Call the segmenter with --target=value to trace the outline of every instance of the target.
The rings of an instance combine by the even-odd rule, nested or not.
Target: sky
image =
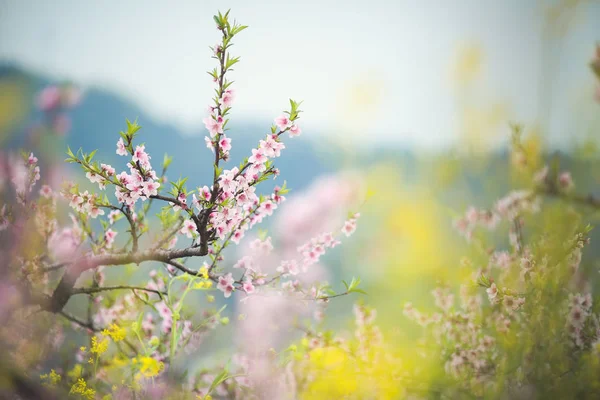
[[[233,118],[263,120],[266,126],[288,106],[288,97],[304,101],[302,123],[304,132],[344,139],[358,145],[380,145],[390,143],[434,149],[457,144],[464,130],[460,115],[465,106],[482,111],[501,103],[501,117],[531,125],[546,120],[549,139],[563,141],[576,124],[587,126],[599,110],[589,103],[594,82],[587,66],[600,35],[600,1],[584,2],[575,9],[570,29],[562,35],[547,35],[544,3],[533,0],[447,0],[347,0],[259,1],[237,0],[176,1],[130,0],[79,1],[71,0],[0,0],[0,62],[12,62],[56,80],[69,79],[85,87],[99,87],[113,91],[139,105],[158,120],[178,126],[187,134],[199,134],[212,93],[212,80],[205,72],[215,66],[208,47],[216,43],[219,36],[211,16],[218,10],[232,9],[231,16],[251,28],[238,35],[231,51],[242,59],[232,74],[237,92]],[[482,62],[478,79],[465,90],[452,75],[452,66],[466,49],[479,49]],[[483,123],[481,130],[492,129]]]

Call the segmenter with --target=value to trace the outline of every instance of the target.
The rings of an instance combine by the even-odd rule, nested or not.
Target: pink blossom
[[[263,154],[269,157],[279,157],[282,151],[285,147],[285,145],[277,140],[277,136],[270,135],[266,139],[259,142],[259,149],[262,150]]]
[[[121,212],[122,211],[116,210],[111,210],[108,216],[108,219],[110,224],[114,224],[114,223]]]
[[[30,154],[28,158],[28,163],[29,165],[33,165],[37,163],[38,162],[38,158],[33,155],[35,154],[31,153]]]
[[[107,248],[111,248],[115,238],[118,233],[109,228],[105,233],[104,237],[105,237],[106,246]]]
[[[221,150],[225,152],[229,152],[231,149],[231,139],[226,137],[224,134],[219,141],[219,146]]]
[[[104,180],[104,178],[100,175],[92,171],[90,171],[86,173],[86,177],[93,183],[102,183]]]
[[[267,158],[261,149],[252,149],[252,156],[247,160],[251,163],[256,164],[264,164],[267,160]]]
[[[94,206],[91,207],[88,213],[90,217],[95,219],[96,218],[101,215],[103,215],[106,213],[102,209],[94,205]]]
[[[61,113],[53,117],[52,122],[52,128],[57,134],[61,135],[65,135],[71,128],[71,119],[65,114]]]
[[[253,270],[254,262],[252,257],[248,256],[245,256],[239,260],[234,264],[233,268],[235,268]]]
[[[116,154],[122,156],[123,156],[127,155],[127,150],[124,142],[122,138],[120,138],[117,143],[117,147]]]
[[[271,237],[268,237],[264,240],[257,239],[250,243],[250,248],[253,250],[257,250],[265,254],[269,254],[273,249],[273,247]]]
[[[56,86],[48,86],[41,91],[38,95],[37,100],[37,104],[40,109],[45,112],[51,111],[59,107],[61,100],[61,96],[60,89]]]
[[[180,233],[185,234],[188,238],[192,238],[195,233],[197,229],[196,225],[194,221],[190,219],[189,219],[185,221],[184,222],[183,226],[180,231]]]
[[[76,106],[81,102],[82,94],[81,89],[73,85],[69,85],[62,88],[62,96],[65,107],[72,108]]]
[[[52,234],[49,239],[48,245],[51,255],[55,260],[60,262],[69,261],[73,259],[80,244],[79,239],[73,229],[65,228]]]
[[[212,151],[214,154],[215,150],[215,145],[212,140],[208,137],[205,136],[205,139],[206,147]]]
[[[295,124],[290,128],[289,133],[289,134],[291,138],[299,136],[302,132],[300,127],[297,125]]]
[[[298,266],[298,264],[296,260],[292,260],[288,261],[282,261],[281,265],[277,268],[278,272],[286,274],[295,275],[299,274],[300,270]]]
[[[222,117],[218,116],[217,115],[217,119],[216,119],[211,116],[210,116],[203,119],[203,123],[204,123],[206,128],[209,132],[210,136],[213,138],[218,134],[224,133],[223,132],[223,126],[222,128],[223,122]]]
[[[132,157],[132,161],[137,162],[139,162],[142,167],[147,168],[149,165],[149,161],[151,157],[145,152],[145,146],[143,145],[138,145],[140,146],[136,146],[136,148],[134,152]]]
[[[150,180],[143,182],[142,185],[144,192],[147,197],[154,196],[158,195],[158,188],[160,187],[160,183],[156,182],[153,181],[153,180]]]
[[[344,225],[341,231],[348,237],[352,235],[356,229],[356,222],[354,219],[350,219],[344,223]]]
[[[224,297],[226,298],[230,297],[233,291],[235,290],[233,285],[234,281],[234,280],[231,273],[226,274],[228,275],[220,276],[218,279],[217,288],[223,292],[224,292]]]
[[[234,244],[239,244],[244,235],[244,231],[239,229],[235,231],[231,238],[232,242],[236,243]]]
[[[275,124],[279,129],[280,131],[284,131],[292,126],[292,122],[290,120],[287,115],[283,114],[275,119]]]
[[[1,209],[0,212],[0,231],[6,230],[8,227],[10,222],[6,214],[6,204],[4,204]]]
[[[43,197],[48,199],[49,198],[52,196],[53,192],[50,186],[46,185],[43,185],[40,190],[40,195]]]
[[[255,288],[251,280],[248,279],[243,283],[242,287],[244,291],[248,294],[254,293],[255,289]]]
[[[270,201],[266,201],[261,205],[260,209],[263,214],[271,216],[272,215],[274,210],[277,208],[277,205],[274,203]]]
[[[498,289],[495,283],[492,283],[491,285],[486,291],[490,300],[490,302],[495,303],[498,292]]]
[[[179,237],[175,236],[168,242],[167,247],[167,249],[173,249],[175,246],[178,240],[178,238]]]
[[[568,172],[563,172],[559,175],[558,179],[560,187],[565,190],[570,190],[573,186],[573,181],[570,172],[566,171]]]
[[[546,180],[549,172],[549,168],[548,166],[544,166],[543,168],[535,173],[533,179],[537,184],[543,184]]]
[[[113,176],[115,173],[115,169],[111,166],[107,164],[102,163],[101,166],[102,171],[106,173],[109,176]]]
[[[219,100],[219,102],[223,107],[227,108],[231,107],[232,104],[235,98],[235,93],[233,89],[227,89],[223,94]]]

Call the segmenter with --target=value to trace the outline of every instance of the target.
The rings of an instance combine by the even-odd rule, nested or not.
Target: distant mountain
[[[94,87],[86,89],[81,103],[69,113],[72,121],[72,127],[67,137],[52,145],[65,151],[68,144],[74,151],[81,147],[87,152],[98,149],[97,158],[107,161],[116,167],[123,165],[124,159],[115,154],[118,132],[126,128],[126,118],[133,121],[136,117],[142,128],[137,139],[139,144],[144,143],[149,154],[153,157],[152,162],[155,169],[159,170],[164,153],[175,156],[168,173],[169,180],[189,176],[189,187],[211,183],[213,156],[210,150],[205,147],[204,137],[207,133],[203,127],[198,127],[198,135],[184,135],[173,125],[159,123],[133,103],[124,100],[117,94]],[[327,154],[314,152],[313,142],[303,137],[285,140],[286,147],[280,158],[276,159],[276,165],[281,171],[280,184],[285,179],[291,188],[302,189],[317,176],[334,170],[335,165],[328,159]],[[250,150],[258,145],[258,141],[270,130],[270,121],[260,124],[254,121],[240,121],[234,116],[229,125],[228,136],[232,138],[232,148],[230,161],[224,164],[226,169],[236,166],[245,157],[251,155]],[[18,80],[32,99],[39,90],[53,82],[12,66],[0,66],[0,79]],[[10,141],[4,143],[4,147],[28,147],[28,130],[31,122],[43,118],[40,112],[32,108],[29,120],[15,128]]]

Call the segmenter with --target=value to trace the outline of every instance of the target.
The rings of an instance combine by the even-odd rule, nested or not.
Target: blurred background
[[[164,152],[175,157],[168,177],[190,176],[191,186],[207,184],[212,175],[210,153],[205,147],[202,122],[213,91],[212,79],[204,72],[213,68],[210,49],[219,37],[211,17],[218,10],[232,9],[232,16],[251,28],[239,35],[231,52],[242,57],[233,74],[237,96],[230,125],[233,144],[231,167],[244,157],[266,132],[291,98],[302,100],[301,137],[289,142],[278,166],[291,191],[289,199],[299,196],[309,203],[332,186],[347,194],[348,201],[331,205],[340,222],[349,210],[363,213],[355,236],[325,259],[327,278],[335,286],[341,279],[360,275],[368,295],[363,300],[379,310],[379,320],[387,332],[409,339],[417,327],[400,317],[404,301],[432,305],[431,290],[438,285],[456,285],[471,277],[478,265],[466,267],[460,258],[470,254],[466,242],[453,232],[452,221],[470,205],[487,208],[512,188],[524,187],[526,181],[512,167],[520,161],[509,158],[510,122],[525,126],[524,149],[540,169],[546,156],[558,153],[573,172],[578,191],[599,194],[600,82],[590,69],[600,35],[600,2],[588,0],[422,1],[191,1],[167,2],[143,0],[89,2],[71,1],[0,0],[0,138],[3,149],[20,147],[53,151],[60,158],[67,147],[99,150],[97,156],[117,165],[114,145],[126,118],[139,120],[146,149],[159,160]],[[47,85],[70,83],[82,90],[78,105],[50,121],[54,132],[49,136],[38,128],[49,117],[36,106],[36,97]],[[347,323],[352,301],[335,301],[327,323],[341,327]],[[271,225],[286,227],[275,218]]]

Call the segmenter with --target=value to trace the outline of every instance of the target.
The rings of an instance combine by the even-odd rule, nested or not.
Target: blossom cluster
[[[487,243],[483,234],[476,243],[482,251],[473,260],[464,258],[462,267],[471,268],[477,265],[473,283],[460,287],[460,305],[450,287],[438,287],[433,292],[436,311],[432,313],[421,312],[410,303],[405,303],[404,314],[424,328],[426,335],[435,341],[437,348],[424,350],[425,354],[437,356],[453,383],[448,389],[450,393],[465,390],[476,395],[502,393],[529,385],[544,394],[548,389],[538,385],[532,376],[539,374],[547,381],[561,377],[566,373],[560,363],[552,361],[564,356],[573,359],[572,372],[594,367],[598,355],[588,353],[600,344],[600,316],[594,310],[590,284],[582,285],[584,274],[579,267],[582,261],[582,249],[589,244],[590,226],[584,224],[571,207],[565,215],[546,205],[549,199],[574,200],[583,207],[597,204],[592,197],[582,197],[572,193],[574,185],[570,172],[546,167],[531,174],[531,188],[513,191],[497,201],[492,209],[485,210],[469,207],[464,215],[454,222],[459,234],[470,240],[476,228],[482,227],[492,231],[508,223],[508,250],[498,238]],[[551,349],[549,354],[540,349]],[[557,226],[561,229],[547,229]]]
[[[225,167],[231,148],[231,138],[227,136],[229,116],[236,94],[229,77],[231,68],[240,59],[230,56],[231,38],[246,27],[228,21],[228,13],[214,16],[223,40],[212,49],[219,66],[209,73],[217,85],[215,99],[204,122],[209,134],[206,140],[215,157],[212,182],[188,192],[185,178],[168,184],[165,175],[171,159],[165,155],[160,176],[156,171],[146,147],[137,141],[140,124],[127,120],[127,127],[116,143],[116,154],[125,158],[125,166],[121,168],[96,160],[96,151],[89,153],[67,150],[68,162],[80,168],[89,182],[64,182],[62,189],[44,184],[37,192],[33,189],[42,178],[37,158],[31,153],[2,163],[0,191],[9,179],[18,201],[0,209],[0,227],[19,239],[25,231],[31,248],[24,250],[18,246],[6,252],[9,268],[19,279],[9,282],[18,296],[0,308],[0,317],[18,315],[9,309],[21,301],[23,306],[34,305],[47,316],[52,348],[65,345],[71,351],[63,364],[73,369],[55,368],[39,377],[47,386],[83,398],[95,398],[102,395],[123,398],[125,391],[142,398],[152,392],[166,387],[166,374],[173,383],[182,375],[177,360],[198,348],[210,331],[230,322],[221,308],[209,305],[217,301],[215,292],[227,298],[239,292],[242,305],[254,304],[265,310],[263,296],[270,298],[272,315],[287,318],[290,326],[294,318],[318,307],[313,317],[320,322],[324,305],[330,298],[361,292],[358,278],[344,284],[347,290],[338,292],[308,273],[326,252],[340,244],[340,236],[351,236],[356,230],[359,213],[351,213],[342,226],[328,226],[293,248],[293,254],[274,250],[280,247],[286,250],[290,243],[259,231],[257,239],[249,241],[250,254],[229,265],[225,263],[226,247],[237,244],[284,203],[289,192],[285,182],[266,194],[259,194],[261,182],[280,175],[274,163],[286,147],[282,139],[301,135],[299,103],[290,99],[290,108],[275,119],[270,131],[238,166]],[[209,399],[212,393],[231,394],[230,384],[250,383],[252,379],[235,378],[211,371],[182,379],[181,390]],[[76,92],[49,87],[40,94],[39,107],[50,116],[59,115],[62,109],[76,103]],[[110,284],[116,278],[123,277],[125,268],[138,278],[139,264],[155,262],[163,269],[152,269],[145,285]],[[370,325],[375,312],[361,312],[360,341],[365,344],[379,335]],[[85,314],[70,301],[75,296],[87,298]],[[262,341],[260,361],[269,363],[267,341]],[[45,350],[29,366],[43,370]],[[259,316],[247,322],[255,332],[262,329]],[[196,302],[186,301],[191,295],[204,295],[200,312]],[[73,341],[65,341],[69,327],[79,333]],[[327,207],[351,208],[340,199]],[[330,342],[313,338],[311,348]],[[264,262],[269,256],[277,267],[269,269]],[[30,220],[34,221],[36,230],[28,230]],[[16,334],[11,336],[16,343],[22,338]],[[182,236],[193,240],[183,245]],[[196,265],[195,257],[206,257]],[[155,219],[156,205],[162,205]],[[307,300],[316,307],[306,307]]]
[[[42,89],[38,94],[36,100],[36,104],[39,110],[43,112],[48,126],[52,131],[59,135],[65,135],[71,128],[71,121],[68,116],[67,112],[75,107],[81,102],[82,94],[80,90],[75,86],[71,84],[63,85],[50,85]]]

